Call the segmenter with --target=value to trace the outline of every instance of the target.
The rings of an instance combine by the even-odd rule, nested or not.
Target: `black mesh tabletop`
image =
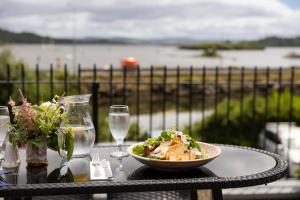
[[[27,168],[25,159],[25,150],[20,150],[19,153],[21,164],[17,172],[13,174],[2,175],[3,181],[0,188],[0,196],[23,196],[73,194],[102,193],[137,192],[148,191],[188,190],[199,189],[215,189],[243,187],[264,184],[277,180],[285,176],[287,169],[287,162],[282,156],[261,150],[251,148],[227,145],[217,145],[221,148],[222,153],[219,157],[207,164],[198,168],[184,172],[161,172],[150,168],[140,163],[131,157],[124,158],[120,161],[109,157],[110,152],[115,151],[117,148],[110,145],[98,145],[93,148],[92,152],[96,152],[100,154],[101,158],[105,158],[109,160],[112,166],[114,180],[110,181],[90,181],[89,174],[89,165],[90,157],[79,158],[75,158],[70,161],[66,167],[60,169],[61,159],[57,153],[48,149],[48,166],[40,168]]]

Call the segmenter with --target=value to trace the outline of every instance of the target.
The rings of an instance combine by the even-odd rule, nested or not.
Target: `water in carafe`
[[[74,144],[73,157],[82,157],[90,153],[90,151],[94,144],[95,140],[95,129],[88,111],[88,105],[89,99],[91,95],[77,95],[73,96],[70,96],[64,97],[64,101],[66,105],[66,110],[69,122],[74,134]]]

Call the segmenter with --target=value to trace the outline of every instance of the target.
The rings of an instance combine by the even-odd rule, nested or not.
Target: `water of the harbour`
[[[222,67],[231,66],[242,66],[251,67],[255,66],[262,67],[268,66],[273,67],[283,66],[281,67],[300,66],[300,59],[285,57],[290,53],[300,54],[300,48],[290,47],[279,48],[277,47],[267,48],[263,50],[219,51],[220,57],[214,58],[209,58],[201,57],[201,51],[187,50],[182,50],[175,46],[143,45],[65,45],[45,45],[29,44],[21,45],[17,45],[12,45],[0,46],[0,51],[6,48],[10,49],[15,57],[24,61],[30,66],[34,66],[38,63],[41,68],[49,68],[50,63],[54,64],[54,66],[66,64],[70,67],[74,66],[74,63],[80,63],[84,67],[92,67],[94,63],[100,68],[106,67],[111,64],[116,67],[120,67],[120,60],[125,57],[134,57],[138,59],[142,67],[148,67],[152,64],[156,66],[166,65],[170,67],[175,67],[179,65],[182,67],[188,67],[192,65],[195,67],[200,67],[204,65],[209,67],[218,65]],[[76,57],[73,55],[75,51]]]

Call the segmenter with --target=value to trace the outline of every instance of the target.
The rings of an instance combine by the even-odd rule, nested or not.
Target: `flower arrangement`
[[[47,156],[46,158],[47,147],[59,153],[59,149],[62,148],[67,152],[67,159],[69,160],[72,156],[74,145],[74,135],[71,127],[60,129],[60,124],[63,123],[65,128],[68,123],[68,119],[66,114],[60,96],[55,96],[51,101],[45,102],[39,105],[31,105],[23,95],[21,90],[19,90],[21,101],[21,106],[15,106],[15,102],[11,99],[9,103],[12,109],[13,120],[9,132],[9,141],[16,146],[20,147],[26,145],[26,153],[28,165],[37,166],[47,164]],[[65,138],[64,143],[59,146],[58,139],[59,134],[64,134]]]

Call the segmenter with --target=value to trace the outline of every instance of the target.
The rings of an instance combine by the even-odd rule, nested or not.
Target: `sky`
[[[274,36],[292,37],[300,35],[300,1],[296,0],[139,0],[29,0],[0,0],[0,28],[18,32],[24,31],[37,33],[46,36],[70,38],[74,38],[94,37],[101,38],[124,37],[143,39],[182,38],[187,38],[205,40],[248,40],[262,38],[266,36]]]

